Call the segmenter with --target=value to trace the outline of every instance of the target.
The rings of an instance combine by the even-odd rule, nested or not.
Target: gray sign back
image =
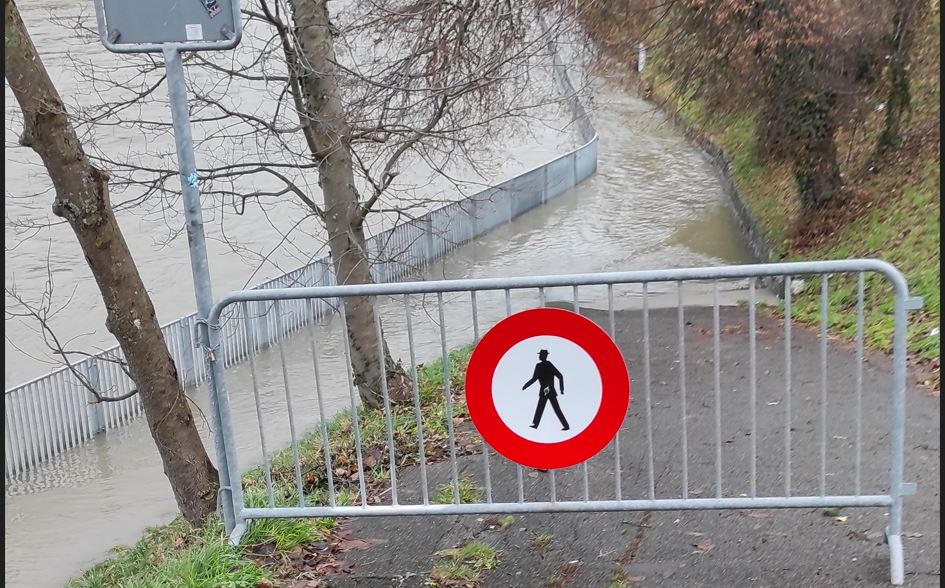
[[[205,44],[208,50],[232,40],[240,29],[238,10],[234,11],[235,2],[231,0],[103,0],[107,41],[117,47],[147,44],[187,44],[189,49]]]

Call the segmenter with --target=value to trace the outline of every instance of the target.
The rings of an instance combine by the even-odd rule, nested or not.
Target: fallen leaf
[[[697,553],[701,555],[705,555],[714,548],[714,544],[712,542],[709,538],[705,538],[705,539],[697,544],[693,544],[696,549],[693,553]]]
[[[912,533],[905,533],[905,536],[909,538],[920,538],[924,535],[921,533],[914,532]]]
[[[338,543],[338,549],[342,551],[359,550],[370,548],[371,544],[367,541],[359,539],[353,539],[349,540],[344,540]]]
[[[269,580],[264,578],[259,580],[256,585],[256,588],[273,588],[273,583]]]
[[[848,520],[848,516],[838,516],[834,518],[837,523],[844,523]]]
[[[703,533],[691,531],[687,531],[686,534],[687,535],[699,537],[704,535]]]

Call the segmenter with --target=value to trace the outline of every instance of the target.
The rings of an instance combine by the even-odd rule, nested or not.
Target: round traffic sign
[[[541,469],[554,469],[568,467],[589,459],[606,446],[619,430],[628,409],[630,398],[630,378],[623,356],[608,334],[592,321],[574,312],[551,308],[539,308],[525,311],[509,316],[489,330],[474,349],[468,365],[466,377],[466,400],[471,419],[484,440],[498,453],[523,466]]]

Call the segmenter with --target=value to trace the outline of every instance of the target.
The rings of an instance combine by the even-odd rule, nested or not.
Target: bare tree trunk
[[[336,59],[326,0],[291,0],[300,54],[298,77],[307,119],[302,122],[308,127],[310,147],[319,167],[319,183],[324,195],[324,217],[329,239],[329,246],[338,284],[371,284],[372,280],[363,227],[364,217],[354,179],[350,126],[346,120],[340,92]],[[361,400],[368,406],[376,408],[383,404],[382,386],[384,375],[380,359],[382,345],[385,362],[391,370],[388,378],[390,397],[395,401],[406,395],[403,373],[393,365],[383,338],[378,336],[373,306],[370,297],[346,297],[344,300],[352,365]]]
[[[878,156],[892,148],[898,147],[902,140],[902,125],[909,112],[911,101],[909,70],[915,33],[922,11],[923,2],[919,0],[894,0],[893,31],[889,38],[890,61],[889,65],[890,87],[885,114],[884,128],[877,142],[875,151]]]
[[[209,458],[199,436],[190,407],[180,385],[177,372],[158,324],[153,305],[115,218],[109,199],[107,174],[90,163],[65,111],[64,105],[39,56],[13,0],[5,0],[5,76],[23,112],[24,130],[21,143],[39,153],[55,188],[54,214],[67,220],[72,228],[97,283],[107,310],[106,326],[119,342],[142,400],[149,427],[160,454],[180,511],[190,523],[199,524],[216,509],[217,471]]]

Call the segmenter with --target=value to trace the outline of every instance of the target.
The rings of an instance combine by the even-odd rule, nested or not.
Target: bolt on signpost
[[[216,329],[210,329],[206,321],[213,302],[206,244],[199,193],[199,176],[196,167],[181,53],[187,51],[228,50],[237,46],[241,38],[240,0],[180,0],[171,3],[152,0],[94,0],[99,32],[103,44],[108,50],[118,53],[162,53],[164,58],[178,162],[197,308],[198,340],[206,353],[210,384],[211,414],[220,481],[220,499],[227,531],[232,533],[235,528],[242,526],[232,505],[242,504],[241,487],[235,456],[222,440],[222,431],[230,427],[227,407],[228,399],[223,387],[223,364],[214,357],[214,352],[219,349],[219,334]]]

